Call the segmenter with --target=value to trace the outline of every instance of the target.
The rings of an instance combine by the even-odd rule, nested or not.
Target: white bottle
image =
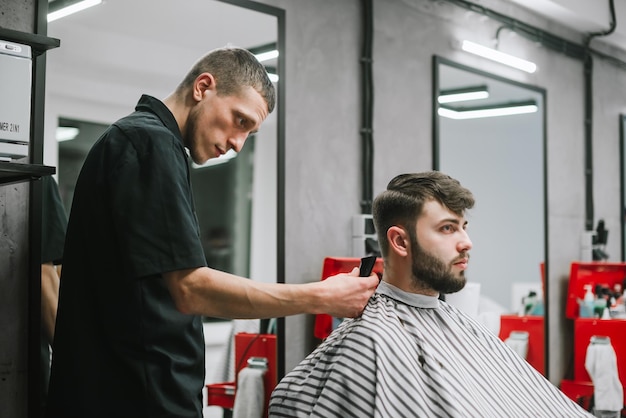
[[[594,311],[594,305],[595,297],[592,291],[592,285],[585,285],[584,288],[586,291],[583,300],[583,302],[580,307],[580,318],[592,318]]]

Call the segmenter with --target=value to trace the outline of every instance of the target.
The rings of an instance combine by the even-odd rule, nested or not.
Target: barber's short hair
[[[218,95],[230,95],[237,94],[244,87],[253,87],[266,101],[268,108],[268,112],[272,112],[275,106],[276,94],[274,86],[270,80],[265,68],[249,50],[235,47],[225,47],[212,50],[196,62],[177,88],[177,92],[182,92],[192,86],[196,78],[204,72],[212,74],[216,80],[216,87]]]
[[[389,183],[386,190],[376,197],[373,203],[373,218],[378,237],[382,255],[386,255],[388,250],[387,231],[391,226],[398,225],[410,230],[414,229],[418,218],[421,214],[425,201],[436,200],[455,214],[460,215],[474,206],[474,198],[471,192],[462,186],[458,180],[438,171],[429,171],[420,173],[401,174],[392,179]]]

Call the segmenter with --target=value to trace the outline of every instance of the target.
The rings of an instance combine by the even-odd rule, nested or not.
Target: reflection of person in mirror
[[[275,104],[275,90],[264,67],[249,51],[238,48],[220,48],[209,53],[196,63],[171,95],[162,100],[146,95],[141,97],[133,113],[112,124],[90,150],[77,181],[67,232],[50,382],[48,417],[201,417],[205,351],[201,316],[228,318],[268,318],[304,313],[326,313],[340,317],[354,317],[360,313],[378,284],[377,276],[358,278],[358,270],[320,282],[301,284],[260,283],[207,267],[194,208],[189,169],[189,156],[198,165],[232,150],[240,151],[250,133],[256,132]]]
[[[472,245],[466,229],[465,211],[474,206],[474,196],[456,180],[439,171],[399,175],[390,182],[386,190],[374,200],[373,216],[384,262],[382,282],[360,318],[346,320],[311,354],[283,378],[272,393],[269,415],[273,417],[515,417],[581,417],[590,415],[568,398],[495,335],[468,315],[438,298],[439,294],[459,291],[466,283],[465,275]]]
[[[52,176],[44,176],[41,181],[42,185],[42,215],[41,278],[41,324],[40,347],[41,395],[42,413],[46,408],[48,386],[50,371],[50,348],[54,337],[58,300],[59,284],[67,222],[67,215],[61,200],[57,184]]]

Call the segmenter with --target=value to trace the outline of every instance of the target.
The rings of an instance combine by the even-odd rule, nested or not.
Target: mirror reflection
[[[488,302],[489,309],[504,315],[544,315],[542,273],[546,255],[546,236],[544,92],[540,89],[455,63],[435,56],[435,93],[434,168],[456,177],[475,194],[477,204],[468,214],[468,232],[473,243],[469,268],[467,272],[469,288],[479,289],[481,306]],[[543,346],[538,351],[543,359]]]
[[[58,142],[59,182],[64,201],[69,209],[74,182],[85,155],[104,127],[130,112],[142,93],[164,98],[176,87],[179,78],[199,56],[211,49],[230,44],[247,48],[256,53],[266,52],[268,46],[276,46],[278,34],[277,20],[274,16],[215,0],[170,1],[153,8],[147,0],[116,1],[111,0],[98,6],[49,23],[49,35],[61,39],[63,46],[48,57],[46,113],[49,136],[56,137],[52,131],[58,127],[80,127],[74,139]],[[276,184],[277,110],[267,118],[255,139],[250,138],[240,156],[229,160],[220,158],[217,165],[194,167],[192,178],[207,257],[231,272],[264,281],[276,279]],[[275,57],[265,62],[270,72],[276,73],[277,61]],[[165,21],[180,22],[165,31],[160,23]],[[151,9],[151,19],[143,19],[144,10]],[[255,152],[254,143],[258,140],[264,144]],[[116,22],[114,30],[110,24],[111,20]]]
[[[156,8],[151,0],[109,0],[98,6],[49,23],[48,35],[61,40],[62,47],[47,56],[46,105],[46,150],[52,150],[51,164],[58,167],[59,185],[65,207],[70,208],[76,179],[89,149],[108,125],[131,112],[142,93],[162,99],[173,91],[182,76],[200,56],[212,49],[229,45],[243,47],[258,55],[279,44],[279,19],[268,6],[256,11],[254,2],[204,0],[162,1]],[[229,159],[221,157],[203,166],[192,166],[191,179],[203,246],[209,266],[259,281],[274,281],[278,278],[279,216],[278,209],[279,193],[278,156],[280,140],[280,101],[257,133],[249,138],[239,154]],[[230,353],[229,340],[235,326],[229,321],[205,318],[207,383],[233,380],[226,370]],[[275,56],[263,61],[277,87],[279,59]],[[205,418],[222,415],[222,408],[208,406],[204,412]],[[146,19],[145,10],[150,10],[150,18]]]

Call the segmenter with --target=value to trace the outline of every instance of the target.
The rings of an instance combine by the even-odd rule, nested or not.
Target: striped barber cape
[[[318,348],[282,379],[271,395],[269,417],[367,418],[372,417],[397,418],[403,417],[550,418],[592,417],[547,380],[515,352],[485,327],[454,307],[434,297],[407,293],[382,281],[360,318],[345,320]]]

